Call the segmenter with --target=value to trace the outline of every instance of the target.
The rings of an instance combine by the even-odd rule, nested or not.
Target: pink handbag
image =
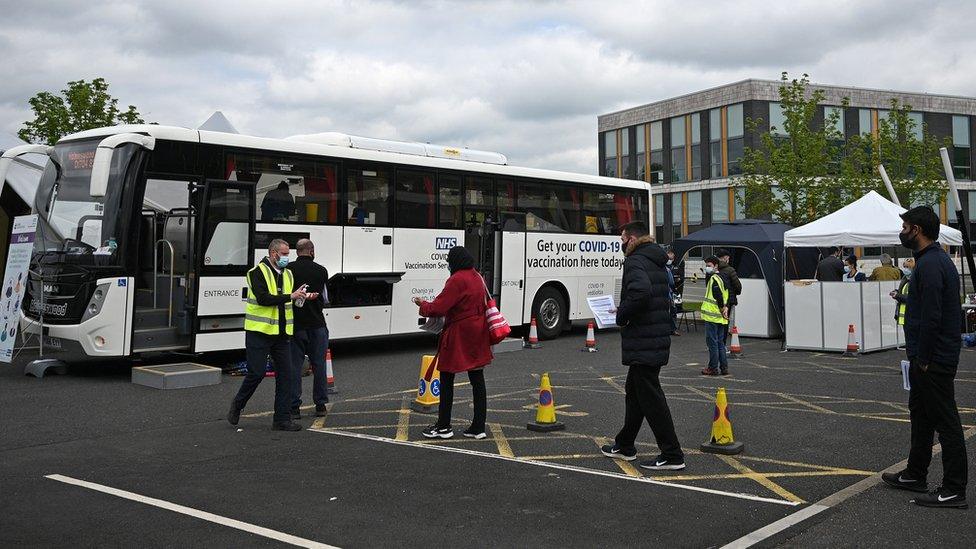
[[[490,344],[495,345],[507,338],[511,333],[511,328],[509,324],[497,307],[496,301],[492,298],[482,276],[482,280],[486,293],[486,318],[488,327],[489,339]]]

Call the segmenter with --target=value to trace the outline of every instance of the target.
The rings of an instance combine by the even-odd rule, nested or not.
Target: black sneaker
[[[943,508],[953,508],[968,509],[968,504],[966,500],[965,493],[954,493],[947,491],[944,488],[940,487],[937,489],[915,497],[911,502],[919,506]]]
[[[896,473],[882,473],[882,481],[886,484],[895,488],[922,493],[927,493],[927,484],[924,480],[914,479],[907,473],[907,469]]]
[[[469,438],[478,439],[478,440],[486,438],[487,434],[483,430],[479,431],[474,430],[470,427],[462,432],[463,436]]]
[[[315,406],[315,416],[318,417],[324,417],[326,416],[328,411],[326,405],[324,404],[320,404]]]
[[[290,415],[291,419],[293,420],[297,420],[301,419],[301,414],[300,409],[295,409],[291,410]]]
[[[602,453],[607,457],[628,461],[634,461],[637,457],[637,453],[636,448],[627,450],[623,449],[616,444],[611,445],[603,445],[601,448]]]
[[[720,369],[719,375],[722,376],[726,376],[730,375],[728,369]]]
[[[299,424],[289,420],[290,421],[278,422],[273,422],[273,430],[288,431],[298,431],[302,430],[302,426]]]
[[[642,461],[639,465],[641,468],[651,470],[682,470],[686,468],[686,466],[683,460],[667,459],[660,456],[652,460]]]
[[[237,404],[232,402],[231,406],[227,415],[227,421],[232,425],[236,426],[239,422],[241,411],[236,405]]]
[[[422,435],[427,438],[436,438],[449,439],[453,437],[453,431],[450,426],[442,428],[435,424],[426,428],[422,431]]]

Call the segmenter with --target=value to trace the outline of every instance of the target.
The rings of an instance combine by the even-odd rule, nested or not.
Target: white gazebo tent
[[[786,349],[844,351],[848,343],[849,326],[854,325],[856,340],[862,352],[894,348],[903,343],[903,334],[895,319],[895,302],[888,294],[900,284],[896,281],[879,281],[855,283],[833,282],[789,281],[784,282]],[[874,191],[870,192],[841,209],[817,220],[784,233],[784,247],[869,246],[867,247],[900,245],[901,213],[907,211]],[[961,232],[942,224],[939,239],[940,244],[962,245]]]

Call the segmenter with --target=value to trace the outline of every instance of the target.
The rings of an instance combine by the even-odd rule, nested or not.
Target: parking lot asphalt
[[[598,353],[582,353],[583,331],[579,328],[539,348],[500,354],[487,370],[489,438],[430,442],[419,433],[434,417],[411,411],[422,356],[435,348],[428,336],[338,343],[332,345],[338,391],[326,419],[302,418],[306,431],[287,433],[270,430],[274,379],[264,380],[235,429],[223,418],[241,379],[227,375],[215,386],[165,391],[130,384],[128,362],[72,368],[67,375],[36,379],[22,375],[30,350],[0,369],[0,537],[1,546],[266,546],[321,543],[341,547],[458,545],[508,547],[533,545],[713,547],[730,543],[771,524],[791,523],[759,541],[759,546],[916,546],[973,547],[976,543],[973,511],[921,509],[907,503],[911,495],[877,485],[877,473],[907,457],[909,430],[906,392],[901,388],[900,352],[891,351],[846,358],[833,354],[780,351],[780,342],[743,338],[744,356],[731,362],[729,379],[699,376],[707,356],[701,331],[674,338],[671,363],[661,374],[689,468],[673,473],[650,472],[602,457],[598,446],[616,433],[622,423],[625,368],[620,365],[618,332],[598,332]],[[735,437],[745,443],[745,453],[724,458],[697,450],[709,433],[717,388],[727,390]],[[550,373],[563,432],[544,434],[529,432],[542,373]],[[976,432],[976,354],[964,349],[956,387],[966,433]],[[462,374],[456,394],[454,426],[458,436],[471,416],[470,391]],[[656,456],[653,436],[645,426],[638,440],[642,460]],[[200,357],[205,363],[227,364],[233,356]],[[936,457],[929,482],[937,483],[942,470]],[[973,439],[969,439],[970,470],[976,458]],[[792,525],[797,513],[820,511]],[[305,378],[305,400],[310,401],[311,379]]]

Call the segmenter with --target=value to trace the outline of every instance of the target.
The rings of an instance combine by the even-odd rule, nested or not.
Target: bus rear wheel
[[[553,339],[559,335],[568,319],[568,307],[562,294],[555,288],[551,286],[542,288],[537,294],[533,302],[532,315],[536,319],[539,339]]]

